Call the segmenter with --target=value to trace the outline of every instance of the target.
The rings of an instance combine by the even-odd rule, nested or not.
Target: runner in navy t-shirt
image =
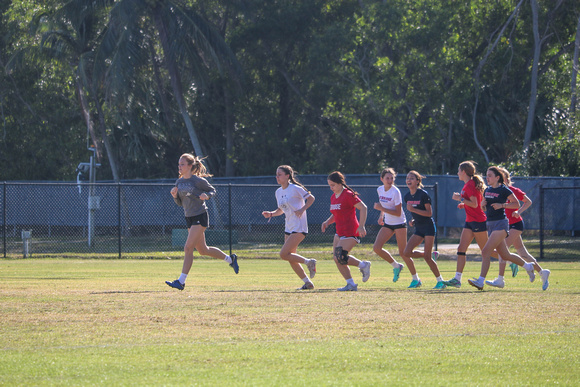
[[[447,286],[445,286],[437,265],[432,256],[432,249],[434,244],[435,234],[435,225],[432,216],[431,198],[422,188],[422,175],[415,171],[410,171],[407,176],[406,181],[409,191],[404,198],[407,211],[411,212],[413,219],[409,222],[410,226],[415,226],[415,230],[408,242],[403,254],[403,258],[413,278],[409,288],[418,288],[423,284],[417,274],[412,257],[413,251],[424,240],[424,248],[423,257],[437,279],[437,283],[434,289],[443,289]]]
[[[486,176],[488,187],[484,192],[484,201],[482,201],[482,208],[486,209],[487,221],[487,230],[489,238],[482,252],[482,265],[479,279],[469,279],[468,283],[482,291],[485,284],[485,278],[489,270],[491,255],[495,249],[504,260],[508,260],[524,267],[528,273],[531,282],[535,280],[534,265],[526,262],[518,255],[510,253],[507,247],[505,240],[508,235],[509,224],[505,214],[505,208],[518,208],[519,204],[516,199],[511,190],[504,185],[505,179],[503,171],[498,167],[495,166],[488,168]]]

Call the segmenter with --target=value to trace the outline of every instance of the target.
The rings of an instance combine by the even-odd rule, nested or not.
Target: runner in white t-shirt
[[[407,233],[405,212],[402,209],[402,197],[400,191],[395,185],[396,173],[393,168],[385,168],[381,173],[381,180],[384,184],[376,189],[380,201],[374,204],[374,209],[380,211],[378,224],[382,226],[378,233],[372,250],[383,259],[388,262],[393,266],[393,282],[397,282],[404,265],[396,261],[390,253],[383,248],[384,246],[393,235],[396,235],[399,254],[402,258],[407,242]]]
[[[314,196],[301,184],[296,180],[294,171],[289,165],[282,165],[277,168],[276,175],[277,182],[281,187],[277,189],[276,196],[278,207],[275,211],[263,211],[262,214],[265,218],[269,219],[275,216],[285,215],[285,242],[280,252],[280,257],[289,262],[296,274],[303,280],[304,284],[299,290],[309,290],[314,288],[311,278],[315,277],[316,269],[316,260],[303,257],[297,254],[297,247],[304,239],[308,232],[308,225],[306,211],[313,203],[315,200]],[[309,271],[310,279],[306,274],[301,264],[306,264]]]

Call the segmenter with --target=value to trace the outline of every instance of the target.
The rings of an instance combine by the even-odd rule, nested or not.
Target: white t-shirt
[[[285,190],[281,187],[276,190],[276,198],[279,209],[282,209],[285,215],[285,232],[290,233],[294,232],[307,233],[308,231],[308,225],[306,212],[304,212],[300,218],[294,213],[305,205],[305,199],[311,196],[309,192],[297,185],[290,183]]]
[[[397,205],[402,204],[402,197],[400,191],[397,187],[393,185],[389,190],[385,192],[384,185],[377,188],[378,195],[379,197],[379,201],[384,208],[390,210],[395,210]],[[397,225],[406,223],[406,219],[405,214],[402,207],[400,216],[395,216],[384,212],[384,223],[388,225]]]

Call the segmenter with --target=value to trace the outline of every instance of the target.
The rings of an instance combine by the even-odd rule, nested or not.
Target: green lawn
[[[175,279],[181,268],[181,260],[144,260],[0,259],[0,385],[299,385],[526,385],[577,385],[580,377],[580,262],[541,262],[552,271],[550,288],[543,293],[539,279],[531,284],[523,271],[515,278],[506,278],[506,288],[478,291],[467,285],[466,279],[479,273],[479,262],[468,262],[462,288],[433,292],[435,280],[422,260],[415,261],[425,287],[409,291],[410,274],[404,270],[398,283],[393,283],[391,266],[374,259],[369,282],[361,284],[358,270],[352,272],[360,291],[345,293],[334,291],[344,284],[332,260],[319,260],[315,291],[301,292],[294,290],[302,284],[285,261],[275,260],[240,260],[241,271],[237,276],[225,263],[214,260],[196,260],[184,292],[168,288],[163,281]],[[456,270],[454,261],[439,261],[445,280]],[[497,274],[497,263],[493,263],[490,278]]]

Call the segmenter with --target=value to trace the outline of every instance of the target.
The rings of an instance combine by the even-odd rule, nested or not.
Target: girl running
[[[170,193],[176,204],[183,207],[188,231],[188,235],[184,249],[185,258],[183,264],[182,272],[179,278],[173,281],[166,281],[166,285],[180,290],[184,289],[186,280],[192,265],[194,248],[198,251],[200,255],[208,256],[226,261],[238,275],[239,267],[236,254],[227,255],[217,247],[208,247],[206,243],[205,232],[209,224],[209,218],[205,201],[216,195],[216,190],[204,177],[212,176],[206,172],[206,168],[202,163],[202,158],[186,153],[180,157],[178,165],[179,177]]]
[[[462,231],[459,244],[457,250],[457,266],[454,278],[448,281],[444,281],[444,285],[460,288],[461,284],[462,275],[466,262],[466,252],[474,238],[482,251],[488,239],[486,228],[486,222],[487,218],[481,207],[481,203],[483,199],[483,193],[486,187],[481,176],[476,173],[476,167],[472,161],[464,161],[459,165],[457,174],[460,180],[465,182],[461,193],[454,192],[452,199],[460,202],[457,207],[465,210],[466,218],[464,227]]]
[[[402,258],[406,245],[407,239],[406,218],[402,206],[402,198],[400,190],[394,184],[396,176],[396,172],[391,168],[385,168],[381,173],[380,178],[383,185],[377,188],[379,202],[374,204],[374,209],[380,211],[380,215],[377,223],[382,226],[378,233],[372,250],[383,259],[391,264],[393,268],[393,282],[397,282],[404,265],[396,261],[389,252],[382,248],[394,234],[396,237],[399,253]]]
[[[501,168],[506,179],[505,183],[512,192],[518,201],[518,206],[520,202],[524,203],[518,209],[506,208],[505,213],[509,223],[509,235],[506,239],[506,244],[508,247],[513,246],[516,248],[516,252],[526,261],[534,264],[534,269],[539,272],[542,282],[542,290],[546,290],[549,286],[549,280],[550,270],[542,269],[535,258],[528,252],[521,237],[524,229],[524,223],[521,214],[531,206],[532,202],[526,193],[512,185],[510,174],[505,168]],[[500,258],[499,265],[499,274],[497,278],[492,281],[485,281],[488,285],[500,288],[505,286],[504,278],[506,266],[506,261]],[[510,266],[513,278],[517,275],[517,265],[511,262]]]
[[[365,225],[367,217],[367,207],[360,199],[357,192],[351,189],[346,183],[344,175],[340,172],[336,171],[330,174],[327,179],[329,187],[332,192],[330,209],[331,215],[320,227],[324,233],[330,224],[336,223],[336,232],[333,242],[333,247],[334,259],[338,269],[346,281],[346,286],[336,290],[341,291],[357,291],[357,285],[352,278],[348,265],[353,266],[357,266],[362,274],[362,282],[369,280],[371,261],[361,261],[353,256],[348,254],[360,241],[360,237],[364,237],[366,233]],[[360,211],[360,223],[356,216],[356,209]]]
[[[485,284],[485,278],[489,270],[491,255],[495,249],[502,258],[525,268],[530,278],[531,283],[535,280],[534,265],[526,262],[518,255],[510,253],[506,244],[506,238],[509,234],[509,224],[505,214],[505,208],[511,208],[515,209],[519,208],[519,204],[513,193],[509,188],[505,186],[506,178],[500,168],[496,166],[491,166],[487,171],[486,178],[488,186],[484,192],[484,199],[481,204],[482,208],[486,211],[487,219],[486,225],[488,234],[488,239],[482,251],[482,265],[479,279],[469,279],[468,283],[482,291]]]
[[[437,283],[433,289],[445,289],[445,285],[439,271],[438,266],[431,254],[433,249],[435,234],[435,225],[432,216],[431,198],[426,191],[422,189],[422,179],[425,178],[416,171],[412,170],[407,175],[406,181],[409,191],[404,198],[408,211],[412,213],[413,218],[408,224],[415,227],[414,233],[408,241],[402,256],[413,278],[409,288],[418,288],[422,286],[422,282],[417,274],[412,257],[415,252],[413,251],[418,245],[424,241],[424,248],[423,257],[433,273],[436,277]]]
[[[308,225],[306,211],[315,201],[315,197],[301,184],[296,180],[294,171],[289,165],[282,165],[277,168],[276,175],[277,182],[281,187],[277,189],[275,194],[278,206],[275,211],[263,211],[262,214],[267,219],[285,214],[285,241],[280,253],[280,257],[284,260],[288,261],[293,270],[305,284],[297,290],[306,290],[313,289],[314,285],[311,280],[315,275],[316,271],[316,260],[303,257],[297,254],[297,247],[304,239],[308,232]],[[301,264],[305,264],[309,270],[310,279],[306,274]]]

